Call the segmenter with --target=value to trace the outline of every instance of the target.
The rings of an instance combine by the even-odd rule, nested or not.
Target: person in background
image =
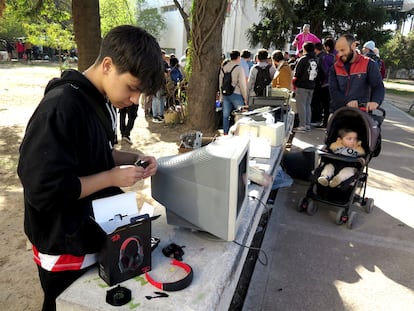
[[[385,89],[377,63],[368,57],[360,54],[356,50],[355,37],[350,34],[344,34],[336,41],[337,60],[331,68],[328,79],[329,83],[329,89],[331,100],[330,111],[331,113],[344,106],[357,108],[361,104],[365,105],[368,111],[375,110],[384,100]]]
[[[171,68],[169,62],[170,60],[168,59],[164,50],[161,50],[161,54],[163,59],[164,73],[163,83],[162,83],[160,88],[155,95],[151,96],[151,109],[153,118],[152,119],[152,123],[164,123],[164,113],[166,102],[166,87],[167,79],[169,79],[170,71],[171,73]],[[176,57],[174,62],[177,60]]]
[[[243,51],[242,49],[240,60],[240,65],[243,69],[246,77],[246,83],[249,76],[250,69],[253,65],[253,63],[251,61],[251,53],[248,49],[244,49]]]
[[[10,41],[6,41],[6,48],[8,55],[8,61],[12,61],[12,56],[14,48],[12,43]]]
[[[330,112],[329,113],[330,105],[331,100],[329,90],[329,73],[331,68],[335,62],[336,57],[334,53],[335,49],[335,44],[333,38],[327,38],[323,43],[325,51],[325,55],[323,57],[321,65],[321,69],[323,70],[323,81],[322,81],[320,97],[322,110],[322,122],[321,127],[326,129],[328,121]]]
[[[184,54],[180,59],[179,61],[180,69],[181,67],[183,71],[186,65],[189,51],[189,48],[187,47],[184,52]]]
[[[321,91],[322,85],[324,78],[324,72],[322,68],[322,63],[323,59],[326,54],[322,43],[315,43],[315,54],[317,59],[318,65],[318,73],[315,82],[315,86],[312,98],[311,105],[311,125],[318,127],[322,124],[322,114],[321,95]]]
[[[264,68],[267,67],[269,72],[270,77],[269,84],[271,83],[271,80],[274,75],[277,69],[270,64],[269,65],[268,58],[268,51],[265,49],[259,49],[258,53],[257,54],[257,58],[258,62],[251,68],[250,73],[248,79],[248,86],[247,84],[248,92],[248,96],[263,96],[263,94],[257,94],[255,90],[256,86],[256,82],[259,70]]]
[[[128,25],[112,28],[103,39],[98,56],[94,64],[83,72],[72,70],[64,71],[61,76],[50,81],[46,87],[43,98],[30,119],[19,150],[20,154],[17,171],[24,190],[24,230],[32,245],[34,260],[37,265],[40,281],[44,294],[43,311],[56,310],[56,298],[89,268],[97,262],[97,255],[104,244],[106,235],[93,219],[92,200],[122,193],[121,187],[128,187],[143,179],[153,176],[157,171],[157,160],[152,156],[147,156],[139,152],[126,152],[114,148],[116,110],[138,104],[141,93],[154,94],[159,88],[164,75],[160,48],[155,38],[142,29]],[[133,164],[138,160],[146,161],[148,165],[144,168]]]
[[[304,51],[304,55],[299,59],[295,67],[292,81],[295,92],[295,96],[296,100],[299,119],[299,126],[293,130],[296,132],[311,132],[311,102],[315,85],[315,81],[318,73],[318,65],[314,50],[314,44],[311,42],[305,42],[303,47]]]
[[[384,80],[386,76],[386,72],[385,63],[383,59],[381,59],[380,55],[379,50],[378,48],[374,48],[374,52],[377,57],[379,58],[380,66],[380,71],[382,79]]]
[[[230,61],[224,63],[220,71],[219,78],[220,100],[223,104],[222,110],[223,116],[223,131],[224,135],[227,135],[230,127],[230,121],[229,119],[232,111],[241,107],[248,105],[248,100],[246,84],[246,78],[243,70],[240,66],[240,51],[236,50],[232,50],[230,54]],[[231,95],[223,95],[221,90],[223,81],[224,73],[232,71],[231,76],[232,83],[234,90]]]
[[[20,39],[16,41],[16,50],[18,57],[19,60],[23,59],[23,55],[25,51],[23,42]]]
[[[296,64],[297,58],[295,54],[291,54],[289,57],[288,63],[292,71],[293,71]]]
[[[170,69],[171,67],[170,73],[170,77],[174,84],[176,85],[183,80],[183,76],[179,68],[179,62],[177,58],[175,57],[171,57],[170,60]]]
[[[320,43],[321,41],[317,36],[310,32],[310,25],[308,24],[304,24],[301,32],[295,36],[292,46],[296,47],[296,54],[299,58],[299,51],[302,49],[305,42]]]
[[[273,77],[272,82],[272,88],[285,88],[289,90],[293,89],[292,88],[292,71],[286,60],[285,61],[284,56],[280,50],[275,50],[272,54],[272,56],[273,64],[276,69],[276,71]]]
[[[24,48],[27,59],[28,62],[29,60],[29,63],[32,59],[32,46],[31,42],[27,41],[24,44]]]
[[[132,145],[133,143],[130,137],[130,134],[133,128],[135,121],[137,117],[138,107],[138,105],[133,105],[119,109],[120,129],[122,140],[123,141],[127,142],[128,144]],[[128,121],[126,121],[126,118],[128,118]]]
[[[380,60],[379,58],[374,51],[375,47],[375,42],[371,40],[369,41],[368,41],[363,45],[362,54],[374,60],[378,65],[380,68]]]

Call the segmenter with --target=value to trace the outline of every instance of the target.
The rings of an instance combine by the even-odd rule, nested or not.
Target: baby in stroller
[[[371,159],[379,155],[381,148],[381,139],[380,126],[385,117],[385,111],[381,108],[377,108],[377,114],[367,112],[362,109],[343,107],[333,113],[328,122],[325,146],[317,152],[320,160],[312,175],[305,197],[299,200],[297,207],[298,212],[305,212],[309,215],[314,215],[318,209],[317,202],[326,203],[333,206],[339,207],[335,221],[338,225],[346,223],[348,228],[352,228],[356,212],[354,211],[348,212],[351,207],[361,207],[369,214],[374,208],[374,199],[365,197],[368,177],[368,167]]]
[[[363,166],[365,161],[363,157],[365,155],[365,151],[361,145],[361,141],[358,140],[358,135],[355,131],[348,128],[342,128],[338,130],[338,135],[337,140],[330,145],[329,148],[333,153],[349,157],[358,158]],[[333,188],[334,188],[346,180],[350,178],[359,170],[354,166],[349,166],[341,167],[343,166],[342,162],[340,168],[336,168],[338,172],[335,176],[335,167],[333,163],[329,163],[324,166],[318,179],[317,180],[320,185],[327,187],[328,185]]]

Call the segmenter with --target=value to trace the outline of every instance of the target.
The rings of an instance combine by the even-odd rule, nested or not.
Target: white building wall
[[[230,51],[234,49],[241,50],[248,47],[253,53],[256,50],[250,49],[246,35],[246,31],[250,25],[259,21],[259,16],[258,9],[254,8],[254,0],[234,0],[229,2],[228,10],[225,19],[225,24],[223,30],[223,39],[222,50],[227,56]],[[184,53],[184,51],[187,46],[186,39],[186,34],[184,24],[181,15],[177,9],[168,11],[162,13],[164,7],[175,6],[172,0],[146,0],[147,7],[152,8],[156,7],[166,20],[167,27],[159,40],[160,47],[167,50],[167,54],[174,53],[179,59]],[[187,0],[186,3],[190,7],[192,0]],[[189,12],[189,7],[184,11]],[[223,0],[212,0],[215,1],[225,1]]]
[[[254,1],[250,0],[236,0],[231,2],[230,7],[227,12],[226,17],[225,23],[223,29],[223,44],[222,42],[223,52],[228,56],[229,52],[234,49],[240,50],[247,48],[254,53],[256,49],[251,49],[248,42],[247,38],[246,33],[248,29],[253,23],[257,23],[260,19],[258,9],[254,7]]]
[[[184,53],[184,51],[187,46],[186,33],[183,20],[179,12],[175,7],[174,2],[170,0],[146,0],[146,7],[151,8],[157,8],[159,13],[164,17],[166,24],[166,28],[159,39],[159,44],[162,49],[166,50],[167,54],[174,53],[179,59]],[[185,4],[191,5],[191,0],[184,0]],[[184,10],[188,13],[189,8]],[[168,7],[168,11],[164,9]],[[178,1],[181,3],[184,1]]]
[[[166,50],[167,54],[174,53],[179,59],[184,53],[184,51],[187,45],[186,39],[185,28],[183,24],[183,20],[181,16],[178,11],[171,11],[163,14],[165,19],[167,26],[160,39],[159,43],[162,49]]]

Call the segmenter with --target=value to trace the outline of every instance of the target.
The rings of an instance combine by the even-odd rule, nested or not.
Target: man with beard
[[[330,112],[331,113],[344,106],[353,107],[357,108],[359,104],[364,104],[369,111],[375,110],[383,101],[385,91],[384,86],[378,66],[373,60],[356,52],[356,40],[351,34],[344,34],[336,41],[337,60],[331,70],[329,77],[329,90],[331,98]]]

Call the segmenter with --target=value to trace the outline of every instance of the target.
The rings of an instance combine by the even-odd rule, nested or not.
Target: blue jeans
[[[159,116],[163,116],[164,114],[164,108],[166,99],[164,93],[163,89],[161,89],[157,91],[157,93],[153,96],[152,101],[152,111],[153,117]]]
[[[311,124],[311,103],[314,90],[313,89],[309,89],[301,88],[298,87],[295,92],[295,95],[297,108],[299,119],[299,126],[304,127],[310,128]]]
[[[223,115],[223,128],[224,134],[228,134],[229,129],[230,125],[229,119],[230,115],[233,110],[238,108],[244,106],[244,101],[242,96],[243,95],[234,93],[228,96],[223,96],[223,111],[222,109]]]

